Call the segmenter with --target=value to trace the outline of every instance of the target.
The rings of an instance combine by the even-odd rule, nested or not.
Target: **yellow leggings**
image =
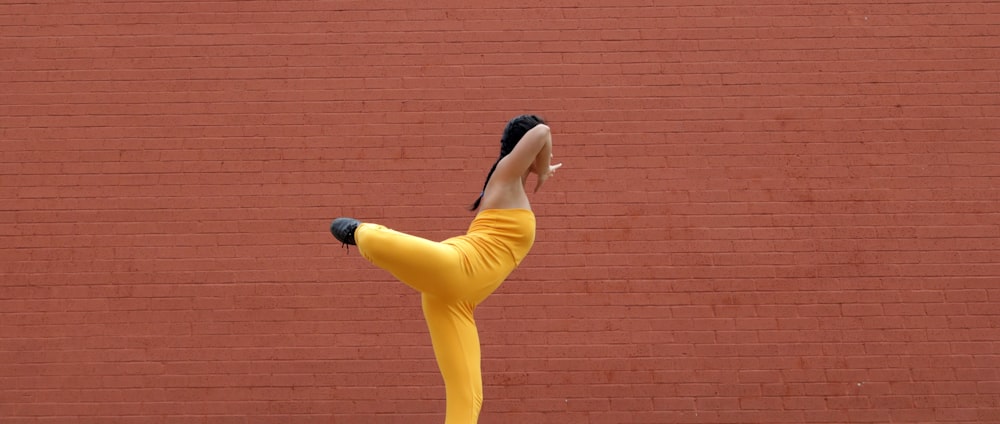
[[[422,293],[422,307],[437,362],[444,381],[446,393],[446,424],[473,424],[477,422],[483,399],[480,343],[473,315],[475,307],[497,288],[527,253],[534,240],[534,214],[524,209],[484,210],[474,220],[467,234],[437,243],[370,223],[361,224],[354,233],[358,248],[364,258],[389,272],[401,281]]]

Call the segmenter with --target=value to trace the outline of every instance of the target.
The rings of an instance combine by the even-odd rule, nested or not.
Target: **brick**
[[[482,422],[996,422],[995,387],[998,229],[996,64],[989,43],[994,3],[888,4],[858,15],[847,5],[653,5],[640,1],[531,5],[369,2],[364,4],[156,3],[139,1],[119,4],[10,4],[0,11],[0,25],[19,36],[1,41],[5,93],[0,106],[0,275],[6,297],[0,296],[0,414],[9,422],[187,422],[312,422],[318,417],[346,422],[439,422],[444,397],[414,292],[331,242],[323,227],[333,215],[355,214],[439,240],[462,232],[471,216],[460,210],[480,187],[503,122],[512,114],[531,109],[550,118],[564,172],[532,200],[539,219],[538,243],[517,272],[477,311],[484,346],[487,394]]]

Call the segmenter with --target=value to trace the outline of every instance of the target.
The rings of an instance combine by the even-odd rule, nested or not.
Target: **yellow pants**
[[[466,235],[448,239],[438,243],[392,230],[380,225],[367,223],[359,225],[355,233],[355,239],[362,256],[377,266],[388,271],[401,281],[422,293],[422,306],[437,361],[446,389],[446,424],[473,424],[477,422],[483,399],[479,338],[473,315],[475,307],[494,291],[525,257],[533,244],[535,232],[535,217],[529,209],[491,209],[481,211],[473,221]]]

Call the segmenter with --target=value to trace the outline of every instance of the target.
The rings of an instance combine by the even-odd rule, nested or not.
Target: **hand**
[[[562,166],[561,162],[559,164],[551,165],[547,168],[549,169],[545,172],[537,172],[539,170],[536,170],[537,175],[538,175],[537,182],[534,192],[537,192],[546,180],[553,176],[556,170]]]

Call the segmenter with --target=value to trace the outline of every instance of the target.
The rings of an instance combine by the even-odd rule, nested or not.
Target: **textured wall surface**
[[[458,1],[52,1],[0,3],[0,423],[441,423],[443,392],[415,293],[336,243],[327,231],[329,219],[346,214],[436,240],[463,233],[473,215],[464,209],[478,194],[507,119],[523,111],[543,114],[553,127],[555,160],[566,165],[532,200],[538,219],[537,244],[520,269],[477,311],[483,346],[486,401],[480,423],[1000,423],[1000,3],[985,1],[806,2],[783,0],[740,6],[713,0]]]

